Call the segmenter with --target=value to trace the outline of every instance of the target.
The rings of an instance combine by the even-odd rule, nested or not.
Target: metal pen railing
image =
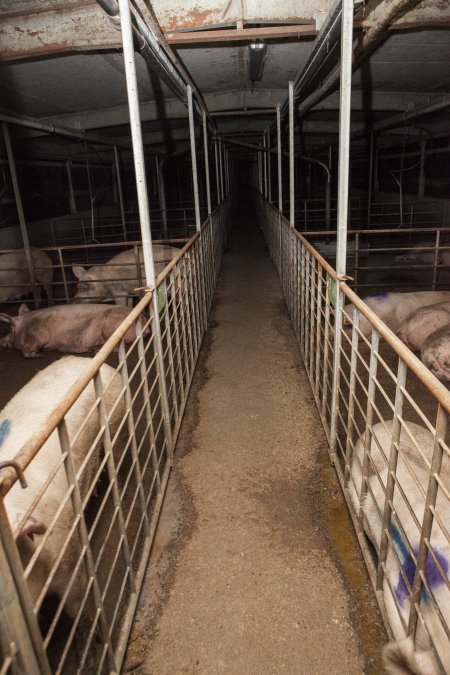
[[[447,426],[450,409],[450,392],[345,283],[338,284],[335,271],[302,235],[289,227],[289,221],[258,195],[260,218],[273,260],[280,276],[284,294],[317,407],[330,447],[330,454],[348,505],[367,567],[389,635],[396,640],[412,635],[417,650],[431,650],[437,668],[450,673],[450,450]],[[335,300],[337,291],[343,295],[341,339],[338,355],[334,353]],[[339,366],[333,397],[333,375],[335,360]],[[398,645],[394,643],[389,647],[394,655]]]
[[[177,437],[207,321],[227,235],[231,204],[229,198],[217,209],[158,277],[156,283],[161,331],[162,369],[157,358],[152,291],[148,291],[93,359],[73,357],[57,361],[40,373],[17,396],[24,396],[35,387],[34,399],[42,415],[32,435],[29,420],[18,433],[14,408],[6,409],[11,427],[11,446],[3,445],[0,459],[10,447],[15,466],[3,466],[0,476],[0,560],[2,564],[2,586],[0,590],[0,673],[120,672],[158,518],[173,459],[168,434],[172,440]],[[18,474],[28,480],[28,487],[19,487]],[[163,392],[167,392],[168,408],[162,405]]]
[[[414,288],[425,288],[435,290],[447,287],[450,279],[450,246],[449,242],[450,228],[416,228],[374,229],[370,230],[352,229],[347,232],[347,273],[354,278],[353,289],[360,292],[372,289],[395,290],[414,290]],[[304,235],[330,263],[334,263],[336,246],[336,231],[315,231]]]

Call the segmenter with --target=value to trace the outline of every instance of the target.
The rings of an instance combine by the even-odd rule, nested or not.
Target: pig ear
[[[24,303],[22,303],[19,308],[19,313],[18,311],[19,316],[29,312],[30,311],[26,304]]]
[[[83,266],[74,266],[73,265],[72,270],[75,276],[79,279],[85,274],[86,270]]]
[[[13,321],[13,317],[5,313],[0,313],[0,321],[3,321],[11,324]]]

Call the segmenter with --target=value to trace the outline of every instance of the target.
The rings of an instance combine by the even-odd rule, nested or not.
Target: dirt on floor
[[[386,637],[337,480],[328,459],[326,443],[274,269],[257,226],[245,213],[236,227],[225,256],[209,331],[200,357],[177,448],[175,464],[160,521],[160,525],[129,645],[124,669],[142,675],[233,673],[380,674],[380,650]]]

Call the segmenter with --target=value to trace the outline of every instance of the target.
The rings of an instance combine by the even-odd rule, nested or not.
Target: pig
[[[116,304],[126,306],[128,297],[139,285],[135,249],[129,249],[113,257],[106,264],[93,266],[87,270],[81,266],[73,266],[72,271],[79,281],[74,300],[81,303],[104,302],[112,301]],[[179,254],[180,249],[166,245],[153,245],[153,252],[155,263],[155,272],[158,276],[171,260]],[[141,277],[143,285],[145,279],[142,247],[139,247],[139,257],[141,264]]]
[[[423,242],[415,243],[411,250],[404,254],[395,257],[395,259],[401,261],[415,261],[430,265],[434,264],[435,258],[434,242],[421,241]],[[450,265],[450,250],[439,251],[438,260],[438,264],[442,264],[447,266]]]
[[[427,337],[422,346],[421,351],[421,360],[431,371],[437,378],[446,381],[450,381],[450,322]]]
[[[86,306],[78,305],[62,305],[30,311],[25,304],[21,304],[18,317],[12,317],[7,314],[0,313],[0,320],[11,324],[11,332],[0,340],[0,347],[7,348],[15,348],[21,351],[25,358],[33,358],[41,356],[41,350],[53,350],[65,353],[84,353],[103,345],[116,329],[127,317],[132,308],[98,304]],[[135,326],[131,325],[124,336],[125,343],[132,343],[136,338],[136,331]]]
[[[412,312],[424,306],[434,304],[446,302],[450,302],[450,291],[415,291],[417,292],[395,293],[383,293],[373,296],[368,297],[363,300],[376,315],[393,331],[397,331],[401,323]],[[371,325],[365,317],[360,315],[359,329],[362,334],[367,337],[371,335]],[[344,316],[343,319],[344,328],[350,328],[352,324],[353,304],[347,304],[344,309],[348,317]]]
[[[67,592],[64,609],[68,616],[74,618],[77,614],[88,581],[83,561],[76,573],[76,565],[82,549],[77,526],[70,534],[75,517],[71,499],[66,497],[69,486],[62,460],[62,453],[57,430],[54,430],[23,472],[28,486],[23,489],[17,481],[4,498],[5,507],[24,570],[34,556],[30,569],[26,571],[28,591],[34,604],[39,603],[46,581],[50,579],[46,592],[61,598]],[[0,413],[0,461],[12,460],[26,441],[41,427],[69,389],[93,359],[69,356],[54,362],[36,375],[12,398]],[[91,484],[99,468],[102,443],[101,426],[97,408],[93,408],[97,398],[92,380],[78,398],[65,416],[67,433],[71,443],[71,455],[77,475],[81,499],[85,499]],[[102,364],[100,373],[111,434],[115,433],[125,413],[120,375],[109,365]],[[47,483],[44,494],[38,495]],[[56,572],[49,578],[51,571]]]
[[[414,643],[411,637],[407,638],[405,628],[408,622],[410,607],[410,592],[404,578],[412,585],[420,537],[420,532],[415,521],[422,522],[424,517],[425,499],[430,473],[429,464],[433,455],[434,439],[430,431],[415,423],[404,422],[416,443],[416,447],[405,429],[401,428],[393,503],[394,512],[389,527],[389,544],[383,581],[383,596],[388,620],[395,640],[384,649],[385,670],[392,675],[438,675],[441,671],[434,655],[433,647],[446,673],[450,671],[450,653],[449,642],[432,599],[436,604],[446,625],[450,627],[450,592],[447,586],[450,568],[450,545],[436,519],[431,530],[430,543],[435,559],[429,552],[425,567],[425,576],[428,588],[423,587],[419,602],[426,629],[418,622]],[[385,503],[385,492],[388,475],[388,464],[391,450],[393,422],[389,420],[373,425],[369,448],[370,463],[368,467],[367,488],[362,494],[362,469],[364,446],[364,435],[356,442],[351,461],[348,493],[355,512],[359,514],[362,507],[364,530],[379,555],[382,530],[382,520]],[[450,532],[450,504],[443,490],[438,490],[435,510],[445,530]],[[444,453],[440,477],[447,490],[450,489],[450,458]],[[407,507],[402,493],[409,502],[411,510]]]
[[[450,302],[438,303],[440,304],[429,305],[416,310],[407,316],[397,329],[397,335],[412,351],[420,351],[424,342],[430,335],[450,322]]]
[[[11,250],[13,251],[0,254],[0,302],[17,299],[31,292],[33,288],[27,263],[27,258],[24,249]],[[36,286],[37,298],[38,304],[41,298],[41,285],[44,290],[49,301],[52,299],[52,291],[51,282],[53,278],[53,272],[52,261],[46,253],[37,249],[31,249],[31,258]]]

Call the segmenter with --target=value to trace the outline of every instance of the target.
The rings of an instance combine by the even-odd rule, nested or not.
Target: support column
[[[420,163],[419,174],[418,197],[424,197],[425,189],[425,162],[426,144],[426,140],[422,140],[420,146]]]
[[[280,105],[277,105],[277,152],[278,174],[278,207],[281,214],[283,212],[282,193],[282,158],[281,135],[281,110]]]
[[[120,167],[120,158],[118,149],[116,145],[114,146],[115,166],[119,201],[123,231],[125,242],[127,239],[126,220],[124,207],[122,185]]]
[[[160,161],[156,155],[155,159],[157,176],[157,181],[159,201],[163,225],[163,234],[165,239],[169,238],[167,215],[166,199],[165,188],[165,184],[163,172],[163,167],[164,159],[160,159]]]
[[[141,127],[133,39],[130,11],[128,0],[118,0],[120,13],[122,38],[131,131],[139,213],[146,284],[154,290],[152,295],[153,313],[153,326],[163,413],[166,444],[171,463],[173,459],[173,442],[170,419],[170,411],[165,377],[164,360],[162,345],[157,293],[155,288],[155,272],[150,224],[149,208]]]
[[[204,146],[205,168],[206,191],[207,195],[207,207],[208,215],[211,215],[211,199],[210,180],[209,157],[208,146],[208,142],[207,119],[206,112],[203,112],[203,136]]]
[[[224,199],[224,186],[223,165],[223,152],[222,143],[220,139],[219,140],[219,167],[220,185],[221,203]]]
[[[195,132],[194,121],[193,106],[192,89],[190,85],[187,86],[188,100],[189,128],[190,134],[191,161],[192,167],[192,176],[194,197],[194,201],[196,225],[196,232],[200,231],[201,227],[199,200],[197,165],[195,141]]]
[[[219,165],[218,154],[218,142],[216,138],[214,141],[215,169],[216,173],[216,179],[217,201],[217,205],[221,204],[220,187]]]
[[[289,83],[289,174],[290,196],[290,225],[293,229],[295,226],[295,202],[294,187],[295,183],[294,166],[294,107],[293,84],[291,80]]]
[[[339,396],[338,392],[340,376],[340,361],[341,339],[343,295],[340,290],[340,284],[345,280],[346,270],[348,209],[349,179],[351,97],[352,71],[353,27],[353,0],[343,0],[342,5],[341,49],[340,72],[340,105],[339,140],[338,197],[336,268],[337,278],[334,336],[334,353],[330,437],[331,456],[336,456],[338,410]]]
[[[267,150],[268,148],[267,157],[268,180],[268,199],[269,203],[272,203],[272,191],[271,168],[271,163],[270,140],[270,127],[267,132]]]
[[[69,190],[69,196],[70,214],[76,214],[77,212],[75,196],[73,185],[72,174],[72,164],[71,160],[66,160],[66,168],[68,180]]]
[[[4,122],[2,124],[5,143],[8,160],[13,186],[14,193],[18,215],[20,228],[23,242],[31,284],[32,284],[35,307],[38,308],[39,304],[39,295],[35,280],[30,247],[25,219],[19,186],[17,176],[14,157],[9,132],[8,123]]]
[[[331,182],[332,160],[332,145],[330,145],[328,155],[328,166],[329,172],[327,176],[326,191],[326,228],[328,231],[331,227]]]

